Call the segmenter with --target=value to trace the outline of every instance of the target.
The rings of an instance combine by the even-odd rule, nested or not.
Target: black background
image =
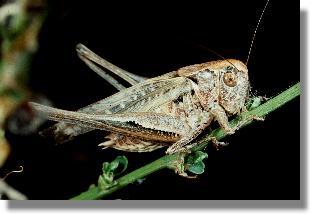
[[[33,64],[30,85],[36,91],[45,95],[59,108],[74,110],[106,97],[117,91],[83,64],[75,54],[75,44],[82,43],[103,57],[121,68],[140,75],[151,77],[169,72],[187,65],[221,59],[201,46],[208,47],[226,58],[235,58],[245,62],[256,25],[266,1],[227,1],[223,0],[213,1],[166,2],[154,1],[139,2],[107,1],[72,1],[50,1],[49,13],[39,38],[40,47]],[[264,122],[257,122],[243,129],[225,140],[231,144],[226,149],[217,152],[208,146],[209,159],[205,161],[207,170],[195,180],[183,178],[168,170],[163,170],[146,177],[142,184],[135,183],[111,195],[107,199],[299,199],[300,192],[299,97],[268,116]],[[82,136],[64,145],[58,145],[35,134],[27,137],[9,134],[8,138],[12,144],[13,152],[2,172],[11,170],[21,165],[25,168],[23,173],[10,176],[7,181],[31,199],[68,199],[88,189],[89,185],[96,183],[104,161],[110,161],[119,155],[126,155],[129,161],[129,172],[164,155],[164,149],[149,153],[127,153],[112,149],[100,150],[97,146],[103,139],[103,133],[96,131]],[[271,1],[265,13],[256,37],[248,66],[252,92],[269,97],[276,95],[299,81],[299,4],[289,1]],[[45,127],[53,123],[46,123]]]

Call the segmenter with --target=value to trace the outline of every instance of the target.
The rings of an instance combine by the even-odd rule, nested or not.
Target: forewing
[[[87,106],[78,110],[78,112],[100,114],[107,114],[127,112],[137,112],[142,111],[146,111],[147,104],[151,104],[153,100],[155,105],[177,96],[178,96],[180,89],[176,88],[184,85],[190,86],[188,79],[179,77],[176,78],[176,72],[172,72],[143,82],[119,92],[109,97]],[[56,142],[61,143],[68,141],[79,135],[93,130],[93,128],[79,126],[79,124],[69,124],[62,122],[60,122],[42,132],[43,136],[50,136],[54,138]],[[190,87],[182,87],[184,90],[189,90]],[[162,95],[166,94],[166,96]]]
[[[82,126],[123,134],[130,136],[139,138],[146,141],[157,141],[173,143],[185,134],[189,132],[190,128],[186,122],[177,117],[166,114],[158,113],[150,113],[146,112],[140,113],[135,113],[131,112],[127,113],[107,114],[98,115],[94,114],[89,114],[63,110],[42,105],[35,103],[30,103],[33,108],[40,114],[44,115],[50,120],[66,122],[67,123],[78,124]]]

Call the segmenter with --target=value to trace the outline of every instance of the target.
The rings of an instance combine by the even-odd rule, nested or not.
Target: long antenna
[[[194,41],[190,41],[190,43],[201,48],[209,51],[219,57],[226,61],[230,64],[236,69],[238,70],[234,64],[232,63],[227,59],[217,52],[205,46],[195,42]]]
[[[267,6],[269,2],[269,0],[267,0],[267,1],[263,10],[259,19],[255,30],[253,36],[252,40],[248,54],[248,55],[245,65],[246,63],[246,67],[247,66],[249,59],[250,55],[253,45],[257,31],[262,18]]]

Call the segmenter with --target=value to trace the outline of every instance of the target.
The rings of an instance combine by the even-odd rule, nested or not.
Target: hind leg
[[[97,66],[96,67],[95,63],[103,67],[109,71],[113,73],[129,83],[129,84],[134,85],[147,79],[147,78],[140,76],[134,74],[126,71],[116,66],[102,58],[93,52],[85,46],[79,43],[76,47],[77,52],[79,57],[93,70],[102,77],[110,83],[117,82],[114,78],[109,75]],[[114,83],[113,86],[115,86]]]
[[[86,58],[79,55],[79,56],[84,63],[90,68],[103,78],[109,83],[113,86],[119,91],[120,91],[126,88],[126,87],[121,84],[114,78],[99,67],[94,63]]]

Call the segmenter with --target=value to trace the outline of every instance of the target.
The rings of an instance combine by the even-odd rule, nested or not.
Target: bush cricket
[[[228,116],[237,115],[246,110],[245,105],[249,96],[250,86],[247,65],[256,32],[263,14],[269,1],[267,1],[257,25],[250,47],[246,63],[233,59],[225,59],[187,66],[154,78],[149,79],[128,72],[103,59],[81,44],[76,47],[78,55],[89,67],[116,88],[119,92],[97,102],[75,111],[68,111],[32,103],[32,108],[51,120],[60,122],[43,132],[55,136],[57,143],[69,140],[76,136],[95,129],[105,130],[112,133],[106,136],[107,140],[99,145],[105,148],[109,147],[124,151],[139,152],[149,152],[162,147],[168,146],[166,153],[170,154],[187,150],[195,144],[189,144],[210,125],[215,119],[227,134],[233,134],[237,128],[230,128],[228,121]],[[125,80],[133,86],[126,88],[105,71],[101,67]]]

